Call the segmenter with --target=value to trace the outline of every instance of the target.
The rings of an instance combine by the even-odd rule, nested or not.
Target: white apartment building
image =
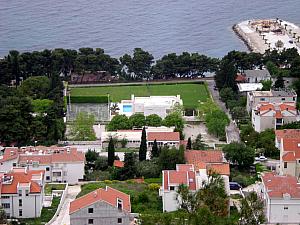
[[[1,200],[1,205],[5,212],[8,217],[23,218],[31,218],[40,217],[43,205],[44,185],[44,170],[39,170],[31,171],[26,168],[14,168],[7,173],[0,173],[1,186],[0,191]]]
[[[180,164],[176,165],[176,170],[166,170],[162,171],[163,182],[161,187],[159,193],[162,198],[163,202],[163,211],[166,212],[174,211],[178,210],[179,206],[180,199],[178,199],[177,191],[179,186],[183,184],[187,186],[191,192],[195,192],[203,187],[203,182],[208,182],[208,177],[211,172],[215,172],[220,174],[224,180],[225,188],[228,194],[229,192],[229,176],[230,172],[229,165],[224,158],[222,151],[210,151],[189,150],[185,152],[185,157],[188,164]]]
[[[287,89],[285,90],[280,90],[260,91],[256,91],[248,92],[247,95],[247,112],[251,112],[253,108],[254,110],[258,104],[263,103],[287,103],[292,104],[296,106],[297,99],[297,95],[295,91]]]
[[[162,118],[165,118],[171,110],[176,104],[181,105],[183,105],[183,102],[179,95],[175,96],[158,96],[140,97],[136,97],[132,94],[130,100],[122,100],[120,104],[119,102],[118,105],[119,111],[118,112],[119,114],[123,114],[129,117],[133,114],[138,113],[140,113],[146,116],[153,114],[156,114]]]
[[[35,147],[31,147],[13,148],[6,148],[2,159],[1,160],[0,171],[7,171],[14,166],[25,167],[31,170],[45,170],[45,182],[61,182],[65,183],[74,184],[78,183],[78,181],[83,179],[84,174],[85,156],[83,152],[79,152],[76,148],[66,147],[59,147],[55,146],[49,147],[39,146]]]
[[[299,116],[298,111],[293,103],[260,103],[253,109],[252,110],[252,125],[255,131],[260,132],[261,132],[267,129],[277,129],[282,125],[297,121],[299,120]]]
[[[280,149],[280,164],[278,170],[279,174],[284,175],[286,175],[295,176],[299,181],[300,177],[300,130],[295,129],[290,129],[286,130],[276,130],[275,133],[276,135],[275,146]]]
[[[287,175],[281,176],[274,173],[267,173],[262,176],[262,183],[258,192],[258,193],[264,201],[265,205],[265,210],[267,222],[273,224],[299,224],[300,218],[300,185],[297,181],[297,177]]]

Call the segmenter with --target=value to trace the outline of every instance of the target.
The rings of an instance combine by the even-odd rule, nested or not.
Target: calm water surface
[[[232,25],[242,20],[254,18],[274,18],[278,17],[300,25],[300,0],[174,0],[40,0],[0,0],[0,56],[6,55],[11,48],[23,51],[40,50],[46,48],[55,48],[60,47],[77,49],[81,47],[99,47],[104,48],[106,52],[116,57],[129,53],[136,47],[141,47],[151,52],[155,57],[159,57],[166,53],[187,51],[204,53],[211,56],[220,57],[230,50],[246,50],[244,45],[231,30]]]

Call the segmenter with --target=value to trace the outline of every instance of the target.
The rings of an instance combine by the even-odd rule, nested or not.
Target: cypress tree
[[[191,150],[192,146],[191,137],[189,137],[188,140],[186,147],[187,150]]]
[[[156,139],[155,139],[153,143],[151,154],[151,158],[159,157],[159,151]]]
[[[112,136],[109,141],[108,150],[108,166],[113,166],[115,157],[115,150],[113,141]]]
[[[139,150],[139,161],[143,161],[146,160],[147,148],[146,132],[145,127],[143,127],[141,139],[141,142]]]

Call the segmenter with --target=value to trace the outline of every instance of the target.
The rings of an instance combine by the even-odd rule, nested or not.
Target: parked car
[[[229,182],[230,190],[238,190],[242,188],[242,187],[239,183],[235,182]]]
[[[258,157],[255,157],[255,160],[257,161],[264,162],[262,161],[267,161],[268,160],[267,157],[266,157],[262,155]]]

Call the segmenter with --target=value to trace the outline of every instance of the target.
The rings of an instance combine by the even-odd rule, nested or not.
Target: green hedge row
[[[70,97],[71,103],[108,103],[108,96],[104,95],[100,96],[72,96]],[[68,100],[69,102],[69,97]]]

